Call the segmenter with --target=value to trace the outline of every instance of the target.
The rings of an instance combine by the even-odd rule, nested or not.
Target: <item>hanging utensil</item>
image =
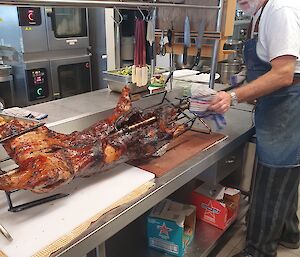
[[[164,37],[164,30],[162,30],[161,38],[160,39],[159,46],[158,50],[157,55],[165,56],[166,54],[165,38]]]
[[[116,60],[116,69],[119,69],[121,66],[120,55],[121,57],[120,47],[121,49],[121,42],[120,44],[121,38],[120,29],[120,25],[123,21],[123,17],[118,8],[114,7],[114,9],[118,15],[119,17],[117,19],[113,17],[112,17],[116,26],[116,33],[115,38],[116,42],[115,42]]]
[[[183,62],[185,66],[187,63],[188,49],[191,45],[190,30],[190,23],[189,18],[187,15],[185,19],[184,30],[184,45],[183,58]]]
[[[155,70],[155,57],[154,59],[155,52],[154,54],[155,49],[155,45],[152,45],[152,51],[153,59],[151,61],[151,77],[153,77]],[[156,15],[157,11],[155,7],[152,13],[152,20],[151,18],[153,26],[154,41],[155,43],[155,35],[156,19]]]
[[[141,68],[142,59],[141,46],[142,48],[141,39],[142,41],[141,34],[141,25],[142,20],[137,20],[137,46],[136,44],[137,50],[137,59],[136,76],[136,85],[139,87],[143,86],[142,85],[142,66]]]
[[[154,52],[153,54],[154,49],[153,44],[155,40],[155,30],[154,23],[152,19],[150,19],[148,20],[147,29],[147,34],[146,38],[149,43],[149,54],[151,62],[151,77],[152,77],[154,73],[154,69],[152,67],[152,63],[154,59]]]
[[[172,79],[171,79],[173,75],[173,41],[172,43],[173,37],[173,33],[172,29],[169,29],[167,33],[168,43],[168,47],[171,48],[171,53],[169,55],[169,63],[170,77],[168,78],[166,84],[170,79],[170,90],[174,89],[173,88],[173,86]]]
[[[148,82],[148,69],[146,63],[146,43],[145,36],[146,38],[145,31],[145,21],[143,20],[141,24],[141,37],[142,37],[141,41],[142,47],[141,45],[142,61],[142,78],[141,82],[142,86],[146,86]]]
[[[136,73],[137,64],[138,52],[137,53],[138,47],[137,49],[138,41],[138,20],[136,20],[135,23],[135,37],[134,54],[134,63],[132,67],[132,83],[136,83],[137,82]]]
[[[201,52],[203,39],[204,33],[206,22],[204,19],[202,19],[199,24],[198,33],[198,35],[196,40],[197,54],[195,61],[195,62],[192,68],[199,65],[199,64],[201,57]]]

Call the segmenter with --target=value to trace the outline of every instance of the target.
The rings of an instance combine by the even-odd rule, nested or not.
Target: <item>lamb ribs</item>
[[[129,90],[126,86],[122,92],[120,99],[112,115],[107,119],[100,121],[88,128],[80,132],[74,132],[69,135],[58,133],[51,130],[44,126],[11,139],[3,144],[10,157],[20,166],[16,169],[0,175],[0,190],[11,191],[19,189],[29,190],[39,193],[49,192],[69,182],[76,177],[86,177],[109,169],[121,163],[131,160],[150,158],[162,145],[168,142],[175,136],[185,130],[185,125],[177,125],[174,121],[177,114],[177,109],[169,105],[165,105],[153,110],[144,111],[132,108],[129,94]],[[0,126],[0,138],[24,129],[29,124],[21,124],[15,125],[15,120]]]

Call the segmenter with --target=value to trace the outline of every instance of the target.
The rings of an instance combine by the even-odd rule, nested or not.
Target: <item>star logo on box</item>
[[[172,229],[167,227],[165,223],[164,222],[162,226],[158,226],[159,231],[160,229],[159,236],[162,237],[163,239],[167,239],[171,238],[169,237],[169,233],[170,231],[171,233]]]
[[[220,213],[220,210],[217,209],[213,207],[212,201],[208,201],[210,202],[208,204],[202,203],[201,202],[201,207],[205,209],[204,215],[207,216],[211,217],[211,218],[215,219],[215,215]]]

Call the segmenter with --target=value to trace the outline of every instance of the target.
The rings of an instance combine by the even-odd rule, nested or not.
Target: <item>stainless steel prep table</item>
[[[164,176],[155,181],[156,184],[149,194],[140,198],[133,203],[125,205],[111,212],[95,223],[78,239],[54,254],[52,256],[82,256],[99,245],[104,242],[159,202],[203,172],[237,148],[248,141],[254,133],[254,129],[252,123],[252,115],[249,111],[245,111],[236,109],[231,109],[226,115],[228,126],[221,132],[229,136],[227,140],[218,144],[207,151],[198,154],[173,170]],[[46,120],[48,127],[61,132],[70,132],[75,129],[82,129],[99,119],[104,117],[109,114],[116,103],[119,95],[106,89],[63,99],[28,107],[29,111],[30,110],[46,113],[50,116]]]

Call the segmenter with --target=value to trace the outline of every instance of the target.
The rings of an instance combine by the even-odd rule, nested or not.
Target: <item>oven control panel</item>
[[[49,95],[48,81],[46,69],[42,68],[38,69],[27,70],[27,83],[29,95],[29,100],[32,101],[47,98]]]
[[[18,7],[17,10],[18,11],[19,23],[20,26],[37,26],[41,25],[41,9],[38,7]]]

